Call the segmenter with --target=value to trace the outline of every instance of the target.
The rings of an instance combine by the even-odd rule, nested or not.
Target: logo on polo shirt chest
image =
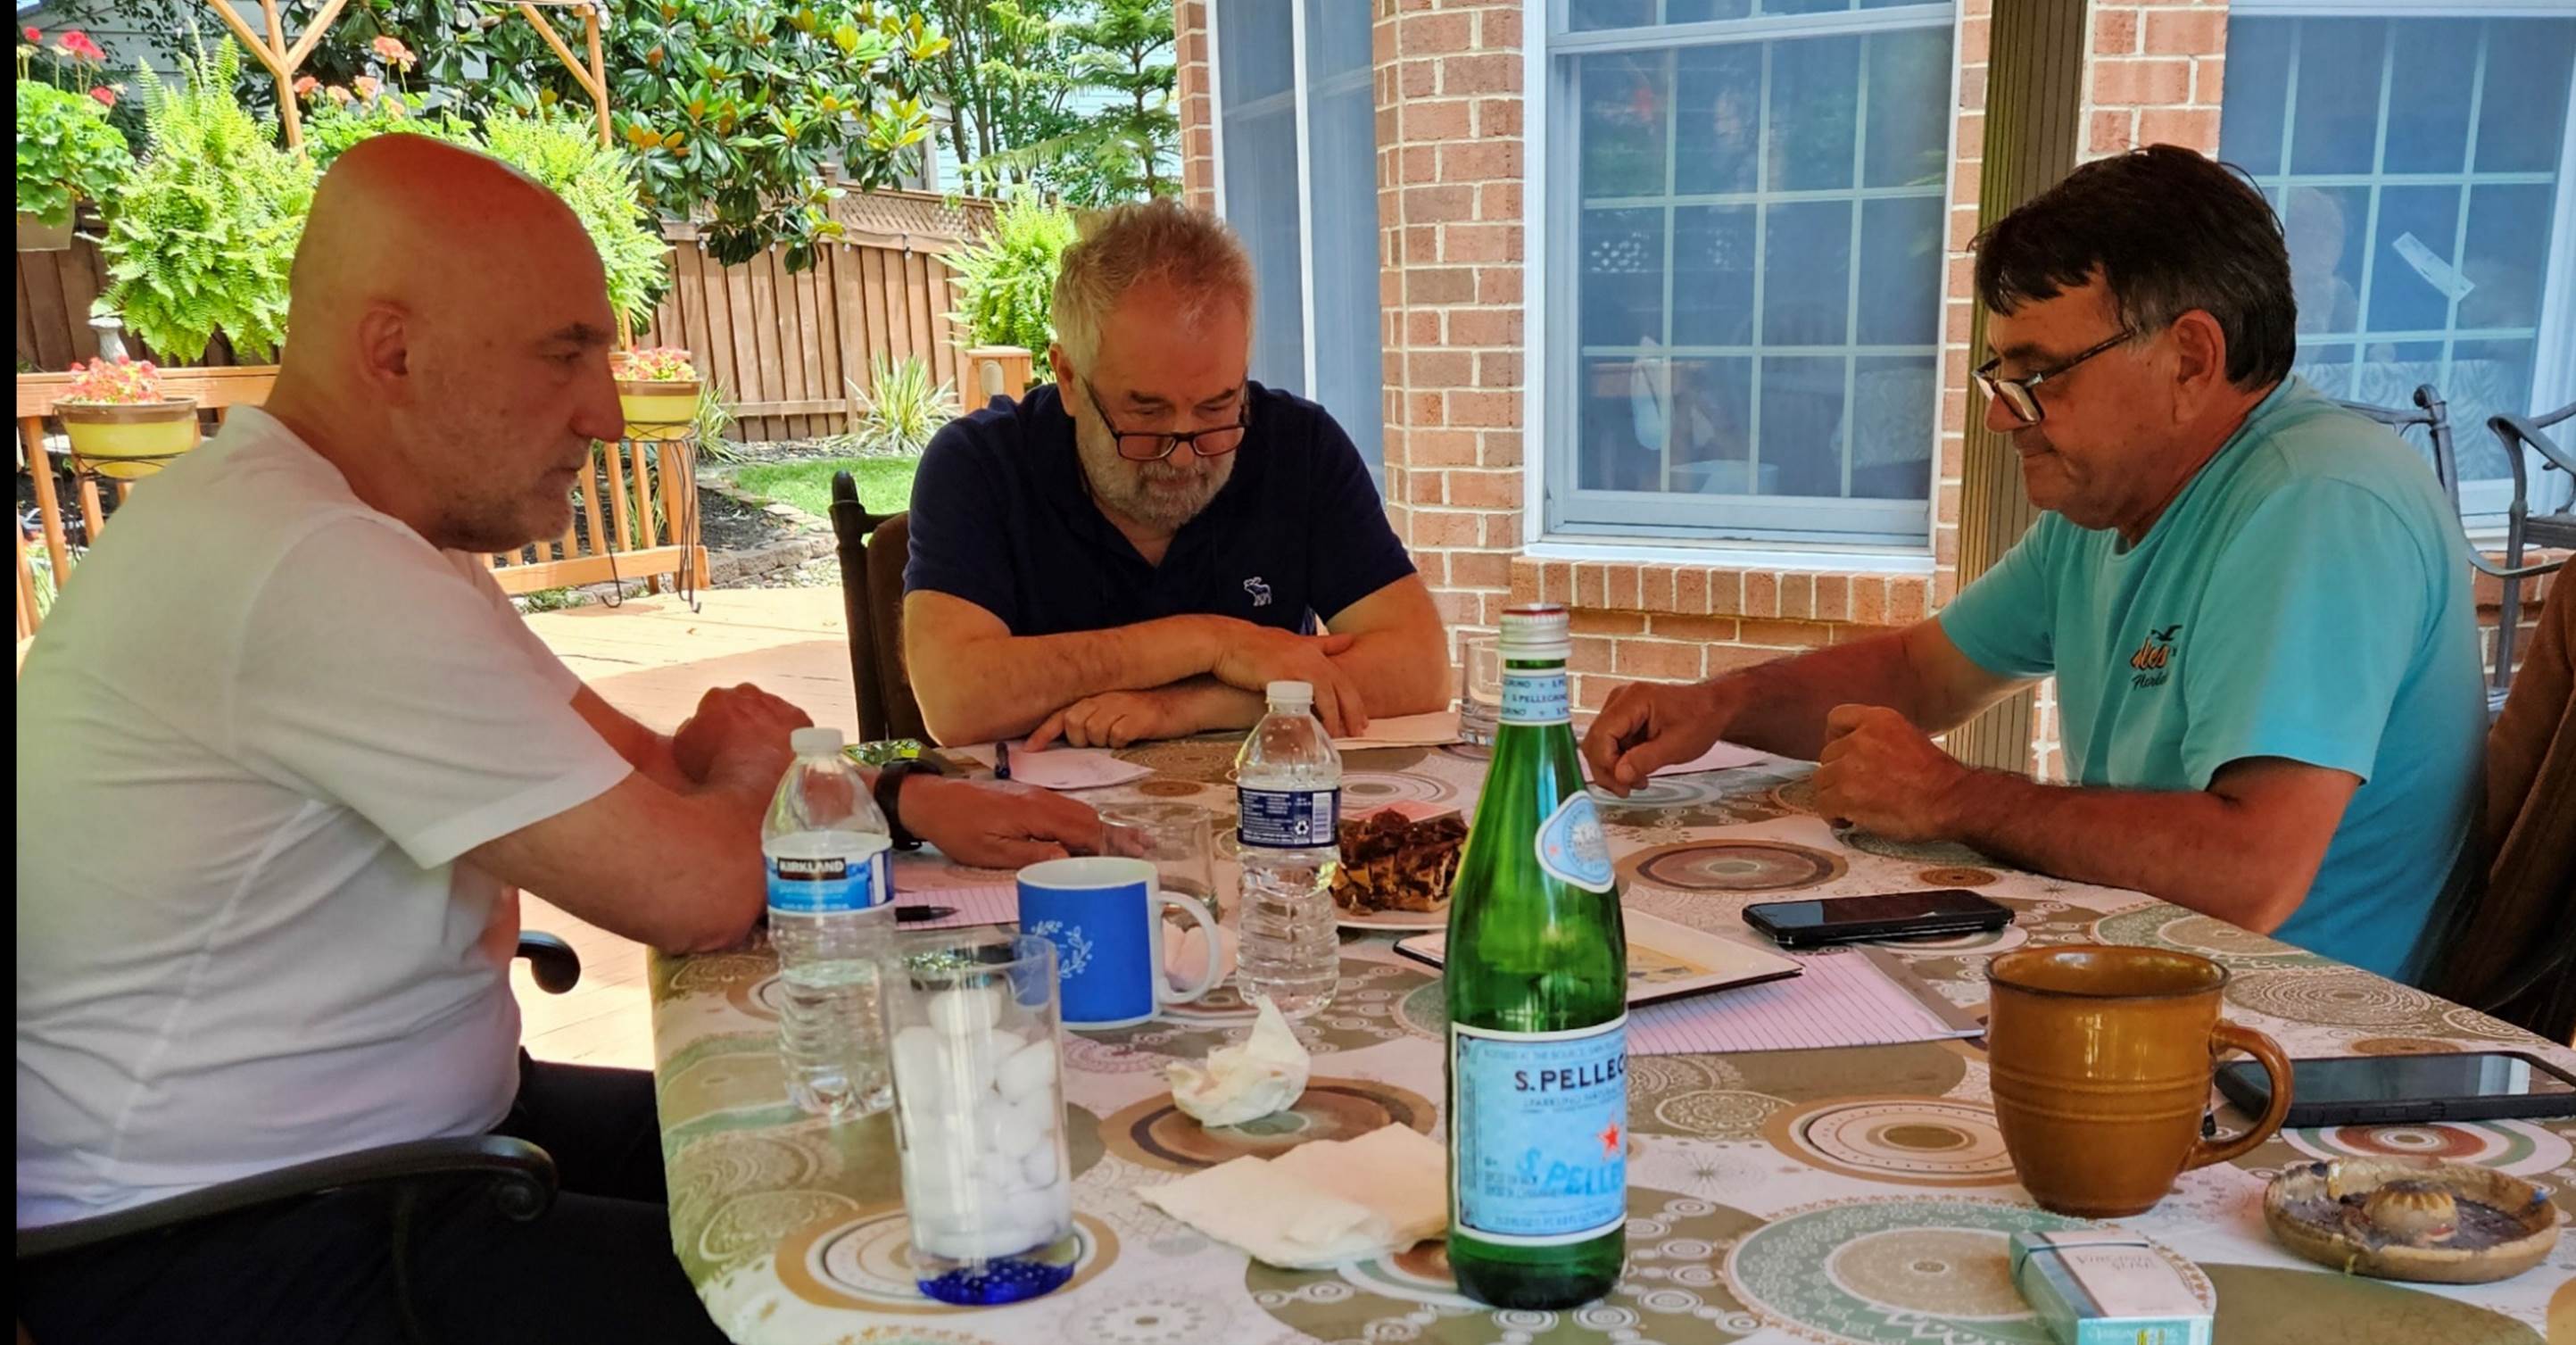
[[[2151,629],[2127,662],[2134,671],[2132,687],[2144,688],[2162,685],[2169,680],[2178,636],[2183,627],[2180,623],[2159,629]]]
[[[1272,604],[1272,591],[1263,578],[1259,576],[1254,576],[1243,581],[1242,588],[1251,596],[1251,605],[1256,608],[1266,607]]]

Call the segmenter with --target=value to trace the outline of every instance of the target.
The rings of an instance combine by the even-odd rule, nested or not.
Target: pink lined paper
[[[933,921],[900,923],[898,931],[921,931],[1013,922],[1018,919],[1016,887],[1010,884],[899,891],[898,906],[950,906],[956,908],[956,914]]]
[[[1909,1043],[1975,1035],[1975,1027],[1963,1029],[1944,1020],[1857,950],[1840,950],[1793,955],[1804,970],[1798,977],[1633,1009],[1627,1034],[1630,1052],[1641,1054],[1711,1053]]]

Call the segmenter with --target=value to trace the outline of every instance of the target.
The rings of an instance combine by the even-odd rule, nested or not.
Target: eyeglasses
[[[2037,388],[2049,380],[2061,377],[2096,356],[2130,339],[2134,333],[2123,330],[2052,368],[2017,379],[1997,378],[1993,373],[2001,364],[2001,356],[1990,359],[1972,372],[1972,378],[1990,398],[2001,403],[2024,425],[2039,424],[2044,417],[2044,410],[2036,395]]]
[[[1081,380],[1095,411],[1113,438],[1119,457],[1132,461],[1160,461],[1168,458],[1186,443],[1199,458],[1215,458],[1236,451],[1248,430],[1249,401],[1243,398],[1241,416],[1232,424],[1185,432],[1123,432],[1109,422],[1102,398],[1087,378]]]

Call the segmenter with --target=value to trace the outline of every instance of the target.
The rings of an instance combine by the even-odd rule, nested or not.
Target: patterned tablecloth
[[[901,1341],[960,1345],[1286,1345],[1290,1342],[1865,1342],[1871,1345],[2046,1345],[2006,1275],[2010,1232],[2076,1224],[2035,1208],[2016,1183],[1990,1108],[1986,1066],[1977,1042],[1632,1059],[1629,1265],[1612,1296],[1572,1312],[1490,1312],[1457,1295],[1438,1244],[1324,1273],[1271,1270],[1140,1203],[1137,1191],[1231,1157],[1403,1123],[1440,1136],[1442,1006],[1437,979],[1374,936],[1345,942],[1339,999],[1300,1031],[1316,1055],[1312,1084],[1294,1113],[1211,1133],[1172,1108],[1161,1067],[1243,1036],[1251,1015],[1227,990],[1133,1030],[1065,1037],[1082,1269],[1066,1290],[1012,1308],[971,1310],[933,1304],[912,1292],[889,1118],[828,1127],[789,1106],[775,1048],[775,960],[766,948],[655,960],[651,974],[660,1098],[675,1247],[715,1318],[741,1344]],[[1709,929],[1738,927],[1742,905],[1791,891],[1823,895],[1932,886],[1974,888],[2016,909],[2012,928],[1938,945],[1895,945],[1935,990],[1963,1006],[1984,1000],[1983,959],[2006,948],[2097,940],[2183,947],[2231,967],[2228,1012],[2300,1055],[2520,1049],[2576,1066],[2573,1052],[2463,1007],[2140,895],[2014,872],[1958,847],[1905,846],[1832,832],[1810,814],[1804,764],[1784,763],[1662,780],[1605,813],[1630,907]],[[2479,1288],[2410,1287],[2342,1276],[2287,1255],[2263,1228],[2259,1192],[2275,1169],[2308,1156],[2403,1154],[2467,1158],[2537,1181],[2576,1211],[2576,1122],[2498,1122],[2288,1131],[2241,1161],[2191,1173],[2156,1210],[2123,1223],[2159,1241],[2218,1310],[2221,1345],[2482,1345],[2540,1341],[2551,1299],[2576,1310],[2576,1236],[2518,1279]],[[1345,762],[1348,808],[1407,801],[1470,809],[1485,766],[1474,748],[1358,752]],[[1193,740],[1131,750],[1156,776],[1085,798],[1185,800],[1231,818],[1230,743]],[[1005,880],[930,859],[899,869],[905,892]]]

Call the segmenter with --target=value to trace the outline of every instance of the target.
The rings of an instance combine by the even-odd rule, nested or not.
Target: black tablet
[[[2284,1124],[2291,1127],[2422,1122],[2576,1115],[2576,1078],[2530,1055],[2512,1052],[2302,1059],[2293,1061],[2292,1104]],[[2240,1108],[2258,1117],[2269,1103],[2270,1088],[2260,1067],[2249,1061],[2235,1061],[2223,1066],[2218,1075],[2219,1089]]]

